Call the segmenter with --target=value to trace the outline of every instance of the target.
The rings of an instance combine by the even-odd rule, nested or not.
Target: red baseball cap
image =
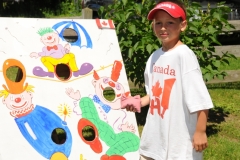
[[[158,4],[149,12],[148,17],[149,20],[153,20],[154,18],[155,13],[159,10],[163,10],[167,12],[169,14],[174,18],[183,18],[181,19],[186,20],[186,15],[183,9],[178,5],[174,3],[170,2],[163,2]]]

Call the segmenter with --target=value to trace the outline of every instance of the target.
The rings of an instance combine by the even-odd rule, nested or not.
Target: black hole
[[[110,87],[106,87],[103,92],[103,95],[105,99],[111,102],[115,99],[115,91]]]
[[[64,144],[66,140],[66,136],[67,138],[65,130],[61,128],[57,128],[55,129],[54,129],[52,133],[51,138],[53,141],[54,142],[57,144]]]
[[[78,40],[78,36],[76,31],[75,30],[70,28],[66,28],[63,33],[63,36],[66,41],[70,43],[73,43],[77,41]]]
[[[94,127],[89,126],[85,126],[82,131],[83,138],[87,141],[93,141],[95,138],[95,132],[93,128]]]
[[[14,82],[20,82],[22,80],[23,76],[23,74],[22,69],[17,66],[12,66],[8,68],[6,72],[6,75],[8,79]]]
[[[69,79],[71,75],[71,71],[68,65],[64,64],[59,64],[57,65],[56,66],[56,73],[59,79],[61,80],[65,80]]]

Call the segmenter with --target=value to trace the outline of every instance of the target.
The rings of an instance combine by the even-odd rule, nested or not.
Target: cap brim
[[[176,13],[170,13],[167,9],[161,8],[154,8],[156,9],[152,9],[149,13],[147,18],[149,19],[147,20],[153,20],[154,18],[155,13],[159,10],[163,10],[173,17],[174,18],[179,18],[182,16],[179,16],[179,14],[175,12]]]

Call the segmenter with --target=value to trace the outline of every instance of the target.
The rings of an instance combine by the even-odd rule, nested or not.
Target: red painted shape
[[[109,25],[111,29],[114,29],[115,28],[112,20],[108,20]]]
[[[99,29],[102,28],[100,21],[100,19],[96,19],[96,23]]]
[[[15,102],[17,103],[21,102],[21,98],[15,98]]]
[[[115,88],[115,83],[111,81],[109,81],[108,84],[113,88]]]
[[[91,149],[96,153],[101,153],[102,151],[102,145],[99,139],[98,131],[95,125],[90,121],[84,118],[81,118],[78,123],[78,132],[80,136],[83,141],[84,142],[89,145],[90,145]],[[95,134],[95,137],[93,141],[86,141],[82,134],[82,132],[84,128],[85,127],[87,126],[91,126],[94,130]]]
[[[173,85],[176,79],[174,78],[172,79],[166,79],[164,83],[164,86],[162,100],[161,105],[164,109],[168,109],[169,105],[169,101],[170,95],[172,88]]]
[[[113,155],[109,156],[107,155],[103,155],[100,160],[126,160],[123,156],[119,155]]]
[[[154,112],[153,114],[154,109],[157,109],[158,111],[159,117],[160,115],[161,108],[160,103],[160,99],[159,98],[155,98],[155,101],[153,98],[151,101],[150,108],[150,112],[153,116]],[[154,102],[158,103],[156,104],[156,106]]]
[[[107,26],[108,24],[108,22],[107,24],[104,20],[102,23],[102,25]]]
[[[120,74],[122,67],[122,63],[121,62],[116,60],[116,62],[115,60],[112,68],[111,79],[116,82],[117,82],[120,75]]]

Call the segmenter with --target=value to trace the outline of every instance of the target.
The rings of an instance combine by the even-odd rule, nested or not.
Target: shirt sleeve
[[[157,60],[158,60],[162,52],[161,53],[161,48],[158,50],[157,50],[151,54],[151,55],[148,60],[146,64],[145,71],[144,73],[145,85],[146,92],[149,96],[150,94],[150,92],[151,88],[148,88],[152,86],[152,80],[153,66]]]
[[[148,60],[146,64],[144,75],[145,85],[145,89],[148,96],[150,94],[149,91],[150,84],[149,84],[151,80],[150,79],[151,75],[150,77],[150,64],[151,66],[150,61],[152,60]],[[151,55],[150,58],[148,59],[151,59]]]
[[[213,104],[209,93],[205,84],[202,77],[202,73],[201,73],[200,69],[195,69],[183,75],[182,81],[183,83],[183,88],[184,100],[188,108],[191,113],[194,112],[201,110],[203,110],[213,108]]]

